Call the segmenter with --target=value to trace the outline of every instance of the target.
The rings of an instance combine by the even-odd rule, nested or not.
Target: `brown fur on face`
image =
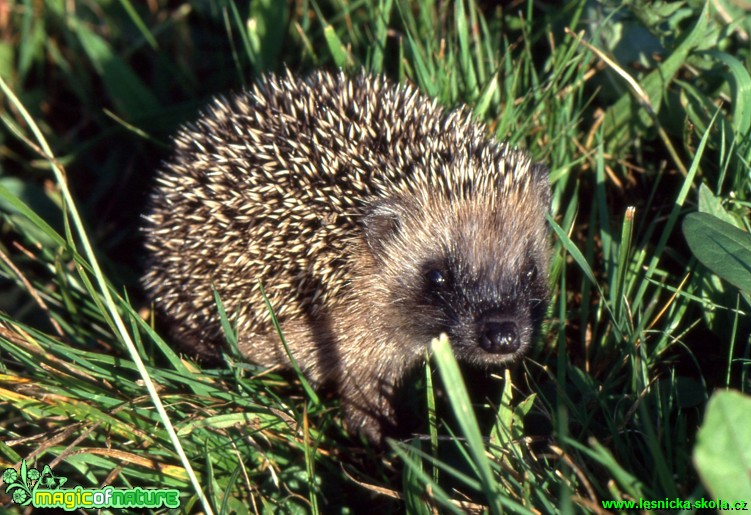
[[[487,138],[484,127],[474,123],[466,110],[447,112],[409,87],[394,85],[383,79],[317,73],[305,80],[288,76],[266,78],[252,91],[216,101],[207,113],[177,134],[175,155],[161,170],[145,229],[150,262],[145,284],[160,311],[166,314],[184,348],[200,354],[218,354],[222,339],[213,297],[212,284],[237,322],[240,351],[254,362],[268,366],[288,363],[258,289],[263,283],[296,361],[314,384],[332,384],[341,393],[350,428],[378,442],[394,420],[393,394],[408,372],[420,364],[430,340],[445,331],[459,360],[484,368],[503,366],[518,360],[529,348],[544,314],[549,253],[544,215],[550,198],[545,167],[531,163],[527,155]]]

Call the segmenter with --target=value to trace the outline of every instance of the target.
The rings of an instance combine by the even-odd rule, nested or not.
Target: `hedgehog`
[[[315,387],[332,387],[341,399],[348,431],[380,443],[396,428],[396,392],[425,359],[430,340],[447,333],[456,359],[480,373],[517,362],[532,346],[546,311],[549,253],[546,221],[550,192],[547,168],[524,153],[492,138],[466,107],[447,110],[412,87],[365,73],[355,76],[319,71],[301,79],[288,72],[262,78],[251,89],[217,99],[193,122],[182,127],[174,139],[174,154],[160,168],[144,226],[148,261],[144,284],[158,313],[166,319],[177,345],[184,351],[210,360],[221,356],[224,338],[215,298],[216,291],[236,328],[238,350],[250,361],[267,367],[291,364],[260,290],[263,286],[295,362]]]

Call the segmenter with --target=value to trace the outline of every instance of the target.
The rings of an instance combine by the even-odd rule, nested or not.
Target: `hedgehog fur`
[[[363,74],[350,78],[341,73],[318,72],[302,79],[288,74],[265,77],[248,91],[217,100],[193,123],[184,126],[176,136],[174,154],[161,168],[145,225],[148,266],[144,283],[159,313],[164,314],[182,350],[206,357],[220,356],[223,339],[213,290],[217,291],[238,330],[238,349],[251,361],[268,366],[289,364],[258,287],[262,283],[296,362],[315,385],[332,385],[340,394],[350,430],[379,442],[395,426],[395,390],[424,359],[426,345],[439,334],[447,332],[457,359],[485,370],[517,361],[529,349],[545,311],[549,254],[545,216],[550,198],[546,167],[532,162],[528,155],[489,138],[486,127],[473,121],[468,109],[445,110],[410,86]]]

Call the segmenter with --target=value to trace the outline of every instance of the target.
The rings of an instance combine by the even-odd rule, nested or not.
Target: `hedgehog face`
[[[415,307],[412,311],[415,323],[431,338],[447,332],[458,360],[479,365],[490,365],[516,360],[527,352],[541,323],[545,311],[546,285],[538,268],[544,264],[538,263],[532,250],[525,251],[521,258],[507,261],[498,254],[489,259],[478,259],[474,249],[468,249],[461,240],[455,246],[444,248],[439,259],[431,258],[417,265],[419,287],[411,291],[411,298],[406,301]],[[498,252],[503,252],[499,245]]]
[[[546,308],[548,255],[544,215],[546,198],[531,196],[521,209],[515,202],[508,209],[496,199],[460,199],[447,202],[445,198],[398,200],[380,204],[366,222],[366,238],[376,260],[375,273],[379,275],[379,282],[391,298],[380,304],[393,311],[386,319],[398,321],[410,344],[421,347],[442,333],[448,334],[457,358],[468,363],[483,366],[506,363],[518,359],[528,351],[540,326]]]

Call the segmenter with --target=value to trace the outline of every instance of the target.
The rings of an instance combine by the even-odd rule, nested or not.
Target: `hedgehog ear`
[[[387,242],[391,240],[398,232],[401,226],[401,220],[405,210],[405,206],[397,199],[391,198],[377,201],[376,203],[372,204],[362,218],[362,223],[366,242],[372,253],[376,257],[380,257],[383,253]]]
[[[549,178],[549,169],[543,164],[537,163],[532,165],[530,170],[531,176],[531,183],[536,193],[541,200],[546,209],[550,209],[551,195],[551,190]]]

